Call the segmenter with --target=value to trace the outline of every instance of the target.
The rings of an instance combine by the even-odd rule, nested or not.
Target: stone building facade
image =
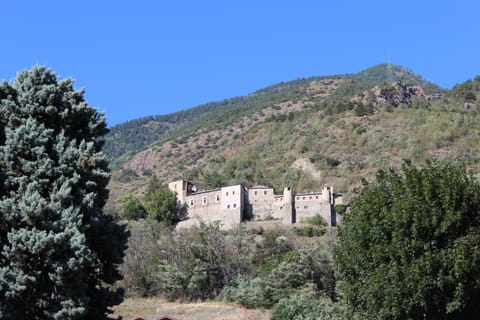
[[[337,226],[337,219],[335,209],[335,204],[341,204],[341,195],[334,193],[332,187],[326,187],[321,192],[302,193],[296,194],[287,186],[282,194],[275,194],[273,188],[265,186],[256,186],[252,188],[247,188],[242,185],[236,185],[198,192],[191,182],[184,180],[172,181],[168,186],[170,190],[176,193],[179,206],[186,208],[188,219],[179,223],[178,227],[186,227],[196,224],[200,221],[209,222],[218,221],[222,227],[227,229],[239,224],[248,217],[254,220],[276,219],[285,224],[300,222],[305,218],[321,215],[329,226]]]

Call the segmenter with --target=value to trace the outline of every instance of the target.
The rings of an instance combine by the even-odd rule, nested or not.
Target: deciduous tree
[[[480,184],[464,167],[437,162],[430,162],[420,169],[407,162],[400,173],[393,170],[379,172],[375,182],[366,185],[352,202],[350,212],[346,213],[339,234],[339,241],[335,254],[341,282],[341,292],[351,314],[356,314],[361,319],[480,319],[480,313],[480,197]]]

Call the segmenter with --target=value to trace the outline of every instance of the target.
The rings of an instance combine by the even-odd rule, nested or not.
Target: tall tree
[[[180,220],[179,213],[180,211],[178,207],[177,202],[176,194],[169,189],[165,187],[161,187],[153,192],[148,192],[145,197],[145,201],[144,206],[148,214],[148,217],[160,222],[167,226],[172,226]]]
[[[346,214],[339,232],[339,242],[334,253],[339,272],[342,294],[350,312],[359,316],[359,319],[480,319],[480,307],[478,303],[480,296],[480,183],[463,167],[436,162],[432,162],[419,169],[409,163],[405,164],[401,173],[393,171],[379,173],[375,182],[366,185],[351,204],[351,211]]]
[[[85,103],[83,90],[75,91],[71,79],[60,80],[46,67],[36,67],[18,74],[13,84],[3,83],[0,89],[0,319],[104,319],[110,306],[120,303],[123,297],[122,290],[113,288],[113,284],[122,277],[117,268],[122,261],[128,235],[124,226],[118,225],[111,216],[104,215],[102,209],[108,196],[107,186],[109,175],[106,157],[102,154],[103,136],[107,131],[104,116]]]

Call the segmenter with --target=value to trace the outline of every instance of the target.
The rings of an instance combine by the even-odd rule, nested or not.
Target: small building
[[[176,193],[179,206],[186,209],[188,219],[180,222],[178,227],[187,227],[200,221],[209,222],[218,221],[222,227],[227,229],[239,224],[248,216],[254,220],[276,219],[285,224],[300,222],[305,218],[321,215],[329,226],[336,226],[337,222],[335,210],[336,200],[341,200],[341,195],[334,193],[332,187],[325,188],[320,192],[294,194],[289,186],[285,188],[283,194],[275,194],[273,188],[266,186],[256,186],[249,189],[240,184],[198,192],[194,184],[185,180],[180,180],[169,183],[168,188]]]

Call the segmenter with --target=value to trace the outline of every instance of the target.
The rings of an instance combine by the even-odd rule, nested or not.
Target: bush
[[[340,306],[328,299],[324,298],[316,298],[299,295],[293,295],[282,299],[274,306],[271,320],[286,320],[284,319],[293,320],[340,320],[342,319]]]
[[[200,226],[176,233],[163,245],[162,254],[158,259],[160,265],[158,282],[161,292],[170,300],[182,299],[187,300],[207,299],[216,297],[226,285],[239,275],[245,264],[247,245],[243,242],[249,239],[240,234],[233,239],[222,232],[217,224],[202,224]]]
[[[293,231],[298,235],[300,236],[311,237],[320,236],[324,235],[326,231],[325,227],[303,226],[305,227],[293,227]]]
[[[221,295],[221,299],[224,301],[237,303],[248,308],[256,308],[260,307],[269,306],[270,302],[266,298],[265,288],[265,284],[263,280],[259,277],[253,279],[249,279],[245,276],[241,276],[231,282],[229,286],[225,288]]]
[[[325,220],[321,215],[318,214],[312,217],[309,217],[302,219],[302,222],[311,224],[317,226],[327,226],[328,224]]]
[[[337,214],[342,215],[346,213],[348,206],[349,205],[340,204],[336,204],[335,206],[335,210]]]
[[[129,193],[125,195],[118,200],[122,206],[120,210],[120,218],[127,220],[137,220],[145,218],[147,216],[147,212],[138,198],[134,195]]]

